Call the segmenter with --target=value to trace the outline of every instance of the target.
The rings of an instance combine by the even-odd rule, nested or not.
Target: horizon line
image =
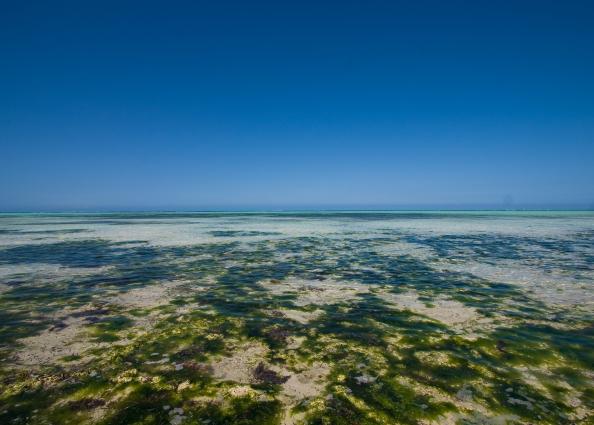
[[[468,207],[464,208],[444,207],[438,208],[433,208],[308,208],[286,209],[281,208],[263,209],[178,209],[88,209],[38,210],[6,210],[0,211],[1,215],[30,214],[114,214],[120,213],[137,214],[150,213],[173,214],[197,214],[220,213],[233,213],[237,214],[246,213],[256,214],[275,213],[310,213],[315,212],[322,213],[326,212],[331,213],[387,213],[392,212],[396,213],[400,212],[404,213],[417,212],[594,212],[594,208],[544,208],[529,207],[523,208],[474,208]]]

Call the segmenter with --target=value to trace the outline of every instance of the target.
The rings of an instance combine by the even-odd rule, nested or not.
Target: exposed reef
[[[210,214],[0,215],[0,424],[312,424],[591,424],[594,418],[594,214],[390,213]]]

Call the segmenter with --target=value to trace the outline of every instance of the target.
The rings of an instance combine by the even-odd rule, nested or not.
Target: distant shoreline
[[[579,208],[571,209],[536,209],[498,209],[494,208],[488,209],[461,209],[447,208],[439,209],[434,209],[260,209],[236,209],[176,210],[74,210],[38,211],[29,210],[19,211],[0,211],[0,215],[111,215],[115,214],[132,215],[149,215],[154,214],[173,215],[194,214],[198,215],[203,214],[317,214],[372,214],[376,213],[387,214],[397,214],[464,213],[501,213],[505,214],[524,213],[594,213],[594,209]]]

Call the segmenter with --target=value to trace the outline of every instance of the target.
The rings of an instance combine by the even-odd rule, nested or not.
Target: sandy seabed
[[[229,213],[0,215],[0,424],[19,424],[591,424],[594,417],[594,213],[564,212],[450,212],[344,213]]]

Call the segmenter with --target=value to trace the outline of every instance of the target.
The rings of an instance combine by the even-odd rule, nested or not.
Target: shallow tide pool
[[[312,212],[308,213],[208,213],[0,214],[0,424],[545,424],[590,424],[594,422],[594,212]]]

